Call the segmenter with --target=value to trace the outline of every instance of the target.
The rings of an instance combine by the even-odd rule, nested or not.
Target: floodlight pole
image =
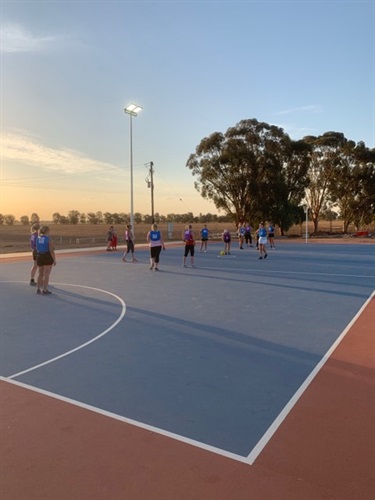
[[[153,172],[154,174],[153,166],[153,162],[150,162],[150,172],[151,186],[151,207],[152,223],[156,222],[155,221],[154,212],[154,191]]]
[[[133,182],[133,154],[132,127],[132,119],[133,115],[131,113],[129,114],[130,120],[130,138],[129,136],[130,144],[130,222],[132,229],[134,235],[134,203]]]
[[[124,110],[126,114],[129,114],[130,120],[130,135],[129,139],[130,143],[130,223],[132,227],[134,235],[134,196],[133,189],[134,191],[133,182],[133,152],[132,121],[132,117],[137,115],[138,112],[143,109],[143,108],[134,104],[129,104]]]
[[[306,203],[305,208],[306,216],[306,220],[305,237],[305,242],[307,245],[308,239],[308,206]]]

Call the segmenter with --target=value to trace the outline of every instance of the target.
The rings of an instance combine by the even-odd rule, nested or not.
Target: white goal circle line
[[[126,313],[126,305],[122,298],[115,294],[106,290],[88,286],[66,283],[50,283],[58,286],[69,286],[83,288],[92,290],[107,294],[113,297],[120,302],[121,306],[121,313],[117,320],[105,330],[98,335],[92,339],[66,352],[39,364],[17,373],[7,377],[8,379],[12,379],[34,370],[58,360],[86,347],[87,346],[96,341],[111,331],[122,320]],[[1,281],[0,283],[25,283],[20,281]]]

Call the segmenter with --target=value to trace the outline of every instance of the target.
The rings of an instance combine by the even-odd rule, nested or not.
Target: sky
[[[165,215],[172,213],[218,213],[213,203],[203,199],[194,186],[195,179],[185,164],[202,139],[215,132],[224,132],[243,119],[254,119],[281,127],[294,140],[335,130],[354,142],[364,141],[369,148],[375,148],[375,2],[358,0],[224,1],[199,0],[191,1],[116,1],[108,0],[34,1],[2,0],[0,6],[0,39],[1,172],[0,213],[19,217],[37,212],[43,220],[51,220],[54,212],[67,215],[70,210],[85,212],[130,213],[130,118],[123,109],[132,102],[144,108],[132,121],[134,213],[151,214],[151,192],[146,183],[150,162],[154,162],[155,212]]]

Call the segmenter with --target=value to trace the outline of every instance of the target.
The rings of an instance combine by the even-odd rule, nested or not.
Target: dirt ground
[[[85,224],[69,225],[59,225],[51,223],[49,225],[56,250],[60,249],[98,247],[106,247],[106,236],[109,226],[104,224],[97,225]],[[23,252],[29,251],[30,226],[17,225],[9,226],[0,224],[0,254]],[[355,238],[340,234],[328,234],[330,228],[328,222],[323,222],[319,225],[322,232],[314,241],[322,241],[358,243],[375,243],[375,239],[369,238]],[[169,232],[167,223],[160,223],[159,227],[166,241],[179,241],[186,223],[173,223],[173,230]],[[233,224],[221,223],[206,224],[210,230],[212,239],[218,239],[226,227],[235,235],[235,228]],[[141,243],[145,242],[147,233],[151,227],[147,224],[137,224],[134,229],[136,242]],[[305,236],[305,226],[293,226],[286,237],[300,242]],[[115,226],[118,236],[118,246],[124,245],[124,233],[126,228],[126,224]],[[194,224],[193,228],[196,232],[196,238],[204,224]],[[340,224],[335,221],[335,231]],[[308,231],[312,229],[312,224],[308,226]],[[278,234],[276,229],[276,239]]]

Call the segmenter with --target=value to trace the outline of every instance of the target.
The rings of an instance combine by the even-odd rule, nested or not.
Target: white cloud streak
[[[4,165],[6,161],[18,162],[30,166],[42,168],[46,170],[68,174],[83,174],[91,172],[108,172],[108,170],[116,170],[120,167],[108,163],[95,160],[84,156],[78,152],[70,149],[56,148],[45,146],[35,138],[22,131],[16,132],[7,132],[1,134],[1,159]]]
[[[318,105],[304,105],[306,106],[294,107],[296,108],[291,108],[274,113],[277,115],[286,115],[299,112],[323,113],[323,109],[322,106]]]
[[[1,26],[0,39],[0,48],[1,52],[6,53],[29,52],[39,52],[47,49],[58,41],[60,37],[54,36],[37,36],[33,34],[20,25],[12,23],[7,23]]]

